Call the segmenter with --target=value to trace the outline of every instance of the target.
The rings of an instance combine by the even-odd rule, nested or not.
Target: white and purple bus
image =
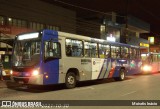
[[[142,72],[145,73],[156,73],[160,71],[160,53],[149,52],[147,53],[141,53],[142,63]]]
[[[102,79],[107,78],[115,78],[115,80],[124,80],[126,75],[136,74],[141,72],[141,64],[142,64],[141,60],[140,47],[136,46],[114,42],[109,42],[105,40],[93,38],[90,37],[73,34],[51,30],[43,30],[38,32],[26,33],[18,35],[16,37],[13,49],[12,64],[12,72],[11,81],[19,83],[29,85],[45,85],[54,84],[65,83],[67,88],[74,88],[77,82],[81,81]]]

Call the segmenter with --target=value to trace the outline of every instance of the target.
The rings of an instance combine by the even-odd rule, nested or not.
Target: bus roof
[[[106,44],[119,46],[123,46],[131,48],[133,47],[134,48],[139,48],[139,46],[131,45],[117,42],[113,42],[101,39],[88,37],[88,36],[79,35],[68,33],[58,31],[58,33],[60,36],[74,39],[84,40],[93,42],[102,44]]]
[[[92,38],[87,36],[80,35],[69,33],[58,31],[57,31],[46,29],[39,31],[39,33],[42,32],[46,34],[51,34],[49,35],[55,34],[59,35],[58,36],[70,38],[75,39],[83,40],[87,41],[92,42],[103,44],[115,45],[116,46],[123,46],[131,48],[139,48],[139,46],[131,45],[117,42],[113,42],[101,39],[96,38]],[[38,33],[37,31],[33,32],[30,32],[22,34],[17,35],[18,37],[25,34]]]

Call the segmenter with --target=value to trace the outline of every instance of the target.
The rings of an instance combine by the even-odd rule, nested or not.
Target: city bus
[[[136,46],[114,42],[110,42],[105,40],[93,38],[90,37],[73,34],[58,31],[50,30],[41,30],[43,31],[21,34],[16,36],[13,48],[12,63],[12,74],[11,78],[12,82],[28,85],[45,85],[54,84],[65,83],[67,88],[73,88],[76,86],[77,82],[91,80],[95,80],[107,78],[113,78],[121,81],[125,79],[126,75],[130,75],[140,73],[141,68],[140,47]]]
[[[160,53],[149,52],[147,53],[141,53],[142,63],[142,72],[145,73],[155,73],[160,71]]]

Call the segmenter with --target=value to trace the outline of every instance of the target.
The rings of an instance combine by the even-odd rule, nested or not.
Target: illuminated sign
[[[149,47],[149,44],[144,43],[140,43],[140,46],[145,47]]]
[[[29,33],[31,34],[26,34],[20,35],[18,36],[18,40],[30,39],[37,38],[38,38],[39,33]]]
[[[150,44],[154,44],[154,37],[148,37],[149,42]]]
[[[111,36],[113,35],[111,33],[109,37],[107,37],[107,41],[110,41],[115,42],[116,41],[115,37]]]

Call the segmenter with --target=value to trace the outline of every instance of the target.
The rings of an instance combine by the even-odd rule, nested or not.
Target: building
[[[39,0],[28,1],[26,0],[1,0],[0,3],[0,8],[1,6],[0,13],[0,39],[14,39],[15,35],[20,34],[18,33],[28,32],[36,30],[46,29],[44,28],[50,29],[63,31],[65,32],[76,33],[76,12],[66,9],[62,7],[55,6],[51,4],[46,3]],[[1,41],[0,44],[1,51],[3,49],[8,47],[11,48],[11,46]]]
[[[97,14],[89,14],[82,16],[82,15],[77,17],[78,12],[77,14],[74,10],[71,10],[61,7],[56,6],[52,4],[47,3],[40,0],[33,0],[32,3],[30,1],[22,0],[1,0],[0,5],[1,9],[0,10],[0,37],[1,39],[5,39],[9,38],[10,39],[15,37],[15,35],[24,32],[29,32],[34,30],[49,29],[58,30],[71,33],[74,33],[87,36],[104,39],[107,40],[114,40],[117,42],[126,43],[134,45],[140,45],[142,42],[141,46],[142,45],[148,44],[147,41],[139,38],[139,34],[144,32],[146,33],[150,31],[150,25],[132,16],[128,16],[128,18],[127,23],[125,21],[125,17],[121,18],[119,18],[115,12],[112,12],[107,15]],[[5,48],[10,47],[9,45],[5,44],[1,41],[0,46],[1,48]],[[127,27],[126,29],[126,23]]]
[[[77,23],[79,27],[77,30],[77,33],[80,34],[89,36],[103,39],[108,40],[134,45],[141,46],[142,49],[148,52],[149,50],[149,44],[148,40],[141,38],[140,39],[140,34],[143,33],[149,33],[150,31],[150,24],[147,23],[133,16],[129,15],[127,18],[127,23],[126,20],[126,16],[120,16],[118,15],[114,12],[110,12],[105,15],[95,14],[91,14],[81,15],[81,21],[86,22],[84,23],[77,21]]]

